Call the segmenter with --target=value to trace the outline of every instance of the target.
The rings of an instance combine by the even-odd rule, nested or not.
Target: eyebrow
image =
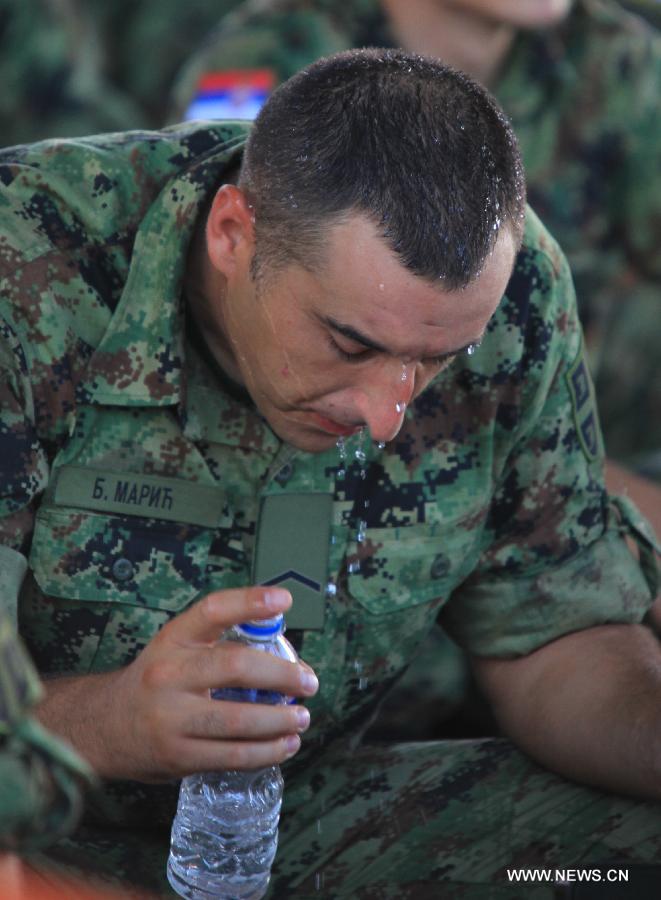
[[[401,357],[402,354],[394,351],[375,341],[348,324],[342,323],[329,316],[319,316],[322,323],[341,334],[349,339],[361,344],[370,349],[396,357]],[[477,345],[484,339],[482,334],[480,337],[467,343],[463,346],[456,349],[435,355],[431,355],[423,358],[441,360],[448,359],[466,350],[471,346]]]

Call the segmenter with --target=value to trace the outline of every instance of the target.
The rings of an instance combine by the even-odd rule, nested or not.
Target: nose
[[[415,366],[389,362],[382,365],[364,380],[355,400],[357,408],[374,442],[386,442],[392,440],[401,429],[406,409],[414,393],[415,387]]]

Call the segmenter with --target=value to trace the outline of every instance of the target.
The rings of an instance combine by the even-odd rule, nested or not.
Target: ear
[[[245,195],[239,188],[233,185],[223,185],[218,190],[213,200],[206,224],[206,242],[209,259],[214,268],[228,278],[246,271],[254,250],[254,224],[253,213]]]

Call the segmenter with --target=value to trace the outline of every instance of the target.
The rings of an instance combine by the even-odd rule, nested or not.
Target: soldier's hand
[[[300,735],[309,725],[309,713],[302,705],[271,705],[210,699],[210,688],[235,687],[265,689],[300,698],[313,695],[319,686],[315,674],[304,663],[293,663],[235,642],[218,642],[218,638],[228,627],[248,620],[268,618],[289,608],[292,599],[287,591],[258,587],[211,593],[166,625],[128,667],[118,674],[117,688],[126,701],[128,729],[126,751],[133,756],[132,777],[144,780],[159,780],[205,770],[255,768],[281,762],[295,753],[300,747]]]
[[[278,763],[293,755],[300,748],[300,735],[309,726],[309,713],[302,705],[246,703],[210,699],[210,689],[228,687],[264,689],[299,698],[313,696],[319,686],[315,675],[307,664],[287,661],[244,645],[217,640],[228,627],[253,619],[269,618],[291,606],[291,596],[285,591],[271,588],[253,587],[212,593],[166,624],[129,666],[116,671],[94,675],[55,678],[45,683],[46,695],[36,711],[44,725],[69,740],[102,777],[152,781],[161,781],[200,771],[261,767]]]

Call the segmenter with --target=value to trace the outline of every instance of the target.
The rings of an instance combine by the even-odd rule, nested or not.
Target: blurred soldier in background
[[[104,131],[158,127],[163,121],[164,103],[175,73],[194,47],[225,12],[238,5],[238,0],[189,0],[184,5],[170,0],[0,0],[0,72],[3,88],[0,98],[0,140],[3,146],[51,137],[77,136]]]

